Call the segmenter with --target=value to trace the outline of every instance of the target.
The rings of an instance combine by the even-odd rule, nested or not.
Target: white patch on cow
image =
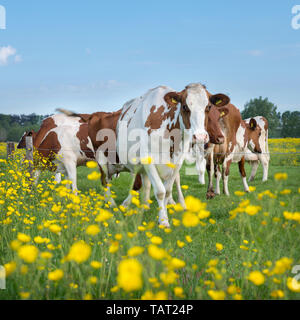
[[[199,83],[195,83],[187,86],[187,97],[186,102],[191,112],[190,123],[191,121],[191,131],[192,133],[200,143],[204,143],[208,142],[208,134],[205,129],[205,110],[209,102],[205,88]]]
[[[261,149],[262,153],[258,154],[258,158],[262,165],[263,169],[263,181],[267,181],[268,177],[268,170],[270,158],[268,144],[268,130],[265,130],[265,122],[263,117],[261,116],[256,116],[254,118],[261,129],[261,135],[259,138],[259,145]],[[249,181],[253,180],[256,174],[258,166],[256,162],[251,162],[252,168],[251,177],[250,175]],[[245,120],[245,122],[249,124],[251,118]],[[245,159],[248,161],[256,161],[258,160]],[[253,145],[250,145],[253,151],[254,147]]]
[[[63,172],[61,165],[62,164],[67,172],[68,179],[72,181],[72,187],[73,191],[77,191],[77,179],[76,175],[77,173],[76,169],[77,165],[82,165],[88,160],[90,160],[81,149],[80,145],[80,141],[77,135],[81,124],[79,117],[70,117],[63,114],[57,114],[51,117],[56,125],[56,127],[48,131],[42,141],[43,142],[51,132],[56,132],[58,141],[61,147],[57,154],[55,161],[56,165],[59,167],[59,171]],[[88,142],[87,147],[92,151],[94,151],[91,140],[88,136]]]

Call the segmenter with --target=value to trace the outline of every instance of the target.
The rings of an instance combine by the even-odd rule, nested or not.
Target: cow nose
[[[223,144],[225,140],[224,137],[218,137],[217,140],[217,144]]]
[[[209,137],[207,133],[199,133],[201,134],[196,134],[194,135],[196,142],[201,143],[208,143],[209,139]]]

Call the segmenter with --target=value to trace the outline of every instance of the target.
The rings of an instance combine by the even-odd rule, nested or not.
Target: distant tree
[[[280,112],[277,112],[277,106],[268,100],[268,98],[264,98],[264,100],[261,96],[258,98],[252,99],[248,102],[245,104],[244,109],[241,113],[243,119],[249,118],[257,116],[263,116],[268,120],[269,124],[269,136],[271,137],[275,137],[280,135]]]
[[[299,111],[289,112],[291,111],[287,111],[283,113],[281,117],[281,121],[282,125],[281,132],[282,137],[300,137],[300,113]]]

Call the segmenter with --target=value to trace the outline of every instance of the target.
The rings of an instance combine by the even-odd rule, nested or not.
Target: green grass
[[[283,211],[298,212],[300,203],[298,191],[300,175],[299,167],[270,165],[269,180],[263,183],[261,165],[254,181],[248,184],[256,187],[255,192],[238,197],[234,192],[243,188],[236,163],[232,165],[229,183],[230,198],[222,194],[211,200],[206,200],[206,186],[199,186],[197,176],[185,176],[183,167],[181,177],[181,185],[188,185],[189,189],[184,191],[185,196],[192,195],[206,203],[211,216],[194,228],[173,225],[173,218],[182,221],[183,213],[170,211],[171,233],[167,233],[157,225],[157,205],[152,192],[153,203],[150,210],[137,209],[133,204],[129,215],[125,216],[122,212],[116,212],[113,219],[108,220],[108,227],[94,220],[99,212],[99,206],[105,207],[100,198],[103,193],[100,181],[90,181],[86,177],[92,170],[84,167],[78,168],[78,186],[81,192],[79,196],[80,204],[74,204],[72,198],[58,193],[66,190],[61,186],[54,186],[47,181],[52,178],[51,173],[44,173],[38,186],[28,191],[25,180],[15,173],[20,169],[15,162],[7,165],[0,163],[0,209],[0,265],[15,261],[16,269],[7,279],[7,289],[0,292],[0,299],[20,299],[20,292],[29,292],[32,299],[83,299],[88,292],[95,299],[121,299],[140,298],[147,290],[156,293],[163,290],[169,299],[176,299],[173,289],[177,286],[183,287],[185,299],[208,299],[210,287],[208,280],[214,283],[214,289],[226,293],[226,299],[237,298],[226,291],[232,282],[239,287],[243,299],[270,299],[272,291],[281,290],[284,294],[284,299],[300,299],[300,294],[291,291],[286,287],[287,278],[295,276],[291,273],[291,267],[300,263],[299,237],[300,223],[283,218]],[[110,289],[117,285],[118,266],[130,248],[137,245],[146,248],[145,252],[136,258],[143,267],[143,287],[128,294],[122,289],[112,293]],[[160,247],[165,249],[172,256],[185,261],[186,267],[175,271],[179,279],[167,285],[163,281],[160,274],[171,272],[170,262],[166,257],[165,262],[155,260],[149,256],[147,249],[151,242],[147,232],[162,238],[163,242]],[[30,243],[35,245],[41,251],[50,251],[54,256],[46,262],[39,258],[32,264],[24,263],[17,253],[10,248],[11,241],[16,239],[19,231],[32,237]],[[265,283],[258,287],[246,279],[251,271],[268,269],[272,272],[277,260],[284,257],[292,259],[291,263],[282,274],[265,275]],[[87,261],[81,264],[61,261],[67,255],[72,244],[82,239],[92,247],[91,255]],[[116,194],[116,201],[119,206],[127,196],[132,182],[132,175],[123,172],[119,178],[112,181],[112,189]],[[242,213],[238,213],[235,219],[230,220],[230,211],[238,207],[241,201],[249,199],[251,204],[261,206],[259,213],[253,216]],[[64,271],[64,278],[56,283],[47,279],[48,273],[58,268]],[[86,226],[97,223],[102,231],[95,237],[85,234]],[[55,248],[50,250],[45,244],[37,244],[32,240],[37,236],[47,237]],[[118,233],[124,237],[119,242],[119,250],[115,253],[110,253],[109,248]],[[60,234],[54,234],[45,223],[52,220],[63,229]],[[258,195],[266,189],[277,195],[276,200],[265,196],[262,200],[258,200]],[[287,172],[288,180],[278,181],[274,180],[274,173]],[[92,260],[103,262],[103,268],[94,271],[89,265]],[[213,259],[218,259],[218,264],[213,273],[207,271],[209,262]],[[99,279],[96,285],[88,284],[88,278],[92,275]],[[154,287],[148,280],[157,277],[160,287]],[[52,205],[61,203],[61,209],[57,212],[51,211]],[[282,189],[290,189],[291,193],[287,195],[279,194]],[[24,264],[28,266],[28,272],[22,275],[21,268]],[[129,239],[127,231],[136,232],[136,237]],[[216,243],[220,243],[224,246],[222,251],[216,250]],[[181,248],[177,245],[177,240],[185,242],[185,246]],[[27,218],[34,218],[32,225],[25,223]],[[186,239],[187,234],[194,240],[189,244]],[[78,284],[78,288],[69,288],[72,283]],[[241,245],[247,246],[248,250],[240,249]],[[174,199],[177,200],[177,193],[174,189]],[[43,197],[45,191],[49,192],[49,196]],[[250,174],[250,165],[245,168]],[[13,221],[4,223],[9,217]],[[267,266],[269,260],[273,265]],[[8,207],[14,208],[12,213]],[[139,228],[145,226],[145,231]],[[45,206],[41,205],[44,200]]]

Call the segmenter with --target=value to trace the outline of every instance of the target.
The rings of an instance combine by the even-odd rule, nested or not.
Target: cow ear
[[[227,95],[221,94],[217,94],[209,97],[210,102],[214,105],[218,107],[222,107],[230,103],[230,99]]]
[[[218,108],[219,113],[220,111],[220,118],[222,118],[228,115],[229,111],[227,107],[220,107],[221,108]]]
[[[164,99],[168,105],[173,106],[171,107],[175,107],[178,103],[181,103],[181,97],[182,97],[180,93],[176,92],[170,92],[165,95]]]
[[[250,129],[254,131],[256,129],[257,125],[257,123],[255,119],[253,118],[252,117],[249,123]]]

